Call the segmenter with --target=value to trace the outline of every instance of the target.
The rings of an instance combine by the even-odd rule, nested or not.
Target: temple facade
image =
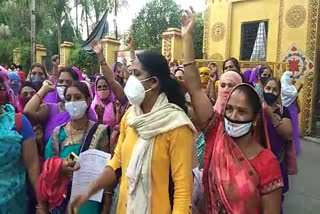
[[[319,64],[319,46],[320,32],[318,28],[319,17],[319,0],[206,0],[204,39],[203,46],[204,58],[210,60],[223,60],[229,57],[234,57],[241,60],[242,64],[247,61],[252,61],[253,55],[253,50],[257,44],[257,36],[262,28],[265,33],[261,40],[264,47],[261,62],[266,64],[283,63],[287,64],[286,68],[280,67],[274,67],[275,76],[280,76],[286,69],[294,72],[299,77],[311,72],[313,77],[305,81],[304,89],[300,93],[299,100],[301,105],[300,122],[300,130],[301,134],[320,135],[320,108],[319,89],[320,85]]]

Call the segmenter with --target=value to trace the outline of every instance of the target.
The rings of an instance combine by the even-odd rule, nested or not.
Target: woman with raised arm
[[[285,71],[281,79],[281,92],[282,104],[289,109],[291,117],[293,128],[293,140],[296,152],[298,154],[301,152],[299,128],[299,108],[298,99],[299,93],[303,87],[304,81],[311,73],[309,73],[305,76],[300,78],[294,85],[293,82],[293,73],[290,71]]]
[[[112,131],[116,124],[116,114],[115,110],[114,105],[116,98],[112,90],[111,90],[107,80],[105,76],[101,76],[96,80],[95,87],[95,96],[93,101],[91,105],[92,110],[94,111],[99,123],[104,124],[110,127]]]
[[[184,47],[185,65],[185,78],[187,89],[191,96],[192,105],[197,118],[201,122],[204,133],[206,137],[206,147],[203,178],[207,213],[221,214],[219,213],[237,214],[280,213],[281,201],[281,194],[283,183],[279,163],[271,151],[262,110],[262,105],[258,95],[253,87],[246,84],[242,84],[235,86],[231,92],[221,113],[216,112],[211,106],[209,101],[205,94],[202,93],[200,80],[195,62],[194,61],[193,34],[195,25],[196,15],[192,9],[192,12],[186,11],[182,18],[182,31]]]
[[[89,149],[94,149],[101,150],[105,152],[110,152],[110,142],[109,144],[110,131],[108,127],[90,120],[88,115],[92,99],[88,86],[83,82],[74,82],[72,85],[67,87],[64,93],[65,99],[65,108],[71,118],[71,121],[66,122],[55,128],[46,147],[45,154],[46,161],[44,164],[44,169],[38,181],[37,188],[38,198],[48,203],[50,213],[55,214],[62,214],[66,213],[67,205],[70,199],[71,189],[72,172],[78,169],[74,164],[74,162],[67,159],[72,152],[77,155]],[[90,201],[88,205],[81,207],[81,213],[90,214],[100,214],[103,207],[101,203]],[[111,202],[111,196],[110,191],[106,191],[103,198],[107,201]],[[109,209],[109,207],[104,208]]]
[[[167,214],[172,213],[181,214],[190,213],[191,209],[193,150],[193,138],[194,126],[186,114],[187,110],[184,96],[177,82],[171,78],[168,64],[165,58],[160,54],[151,52],[143,52],[138,55],[130,68],[133,72],[126,85],[125,92],[132,106],[126,113],[121,122],[121,128],[119,140],[112,159],[98,180],[94,181],[87,192],[81,196],[75,197],[70,206],[72,213],[77,213],[81,205],[87,203],[88,198],[99,190],[113,184],[117,177],[116,174],[120,169],[122,173],[117,214],[123,214],[127,213],[134,214]]]
[[[121,103],[121,104],[125,104],[127,103],[127,99],[122,86],[116,79],[114,72],[112,72],[112,71],[107,63],[103,54],[103,48],[100,43],[96,40],[95,39],[92,43],[92,45],[93,49],[96,54],[100,64],[102,71],[103,74],[107,80],[109,85],[112,90],[114,94]]]
[[[34,95],[26,105],[24,109],[24,112],[29,119],[35,124],[40,123],[44,124],[44,132],[45,136],[44,138],[44,142],[47,143],[55,127],[56,127],[70,120],[69,114],[65,111],[64,106],[64,92],[66,87],[70,86],[73,82],[78,81],[78,77],[77,73],[70,68],[64,68],[59,73],[59,79],[56,87],[58,92],[59,97],[61,101],[57,103],[44,103],[43,98],[50,92],[54,90],[54,85],[49,81],[44,81],[43,85],[39,91]]]

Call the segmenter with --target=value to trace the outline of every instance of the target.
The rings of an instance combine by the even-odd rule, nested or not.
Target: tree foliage
[[[51,17],[54,22],[57,29],[57,33],[58,47],[62,42],[62,23],[68,19],[68,15],[70,11],[69,4],[69,0],[45,0],[46,3],[49,9],[48,12],[49,16]]]
[[[69,10],[68,6],[65,0],[37,0],[36,5],[36,43],[43,44],[47,49],[47,55],[58,54],[59,41],[62,42],[63,40],[72,41],[76,39],[75,31],[68,12]],[[30,50],[30,33],[31,29],[30,18],[30,0],[10,0],[8,1],[0,1],[0,25],[8,26],[10,30],[10,35],[6,36],[0,36],[0,63],[11,63],[13,49],[17,47],[24,51]],[[21,62],[24,70],[28,70],[29,65],[27,65],[29,54],[23,53],[23,57],[27,60]],[[58,27],[60,22],[61,28]]]
[[[99,71],[99,64],[96,58],[87,53],[81,46],[79,42],[75,45],[75,49],[71,52],[69,60],[69,64],[80,68],[86,68],[92,75],[93,73],[94,72]]]
[[[161,50],[161,34],[171,27],[180,28],[180,22],[181,10],[174,0],[153,0],[147,3],[141,10],[138,15],[133,21],[131,28],[131,33],[133,37],[134,44],[135,44],[137,49],[141,49],[152,50],[160,52]]]

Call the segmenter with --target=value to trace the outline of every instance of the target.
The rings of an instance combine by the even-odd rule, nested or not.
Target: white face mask
[[[64,93],[66,87],[64,86],[57,86],[57,93],[60,99],[63,101],[65,100]]]
[[[130,75],[129,79],[128,80],[124,89],[124,91],[131,105],[134,105],[139,106],[143,102],[145,98],[145,94],[150,91],[151,91],[151,88],[147,90],[146,91],[144,87],[141,83],[151,79],[152,77],[141,81],[137,79],[134,75]]]
[[[85,100],[81,100],[83,101],[67,102],[65,104],[65,109],[69,114],[72,119],[72,120],[76,120],[82,118],[84,114],[85,114],[88,107],[88,106]]]
[[[243,123],[236,122],[232,122],[225,117],[224,120],[225,130],[227,134],[231,137],[235,138],[239,138],[247,134],[251,131],[252,127],[252,121]]]

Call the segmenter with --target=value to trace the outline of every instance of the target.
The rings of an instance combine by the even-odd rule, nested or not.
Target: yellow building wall
[[[46,52],[46,48],[42,45],[40,44],[36,44],[36,63],[38,63],[44,65],[45,65]]]
[[[231,31],[230,48],[230,55],[240,60],[241,40],[241,27],[242,23],[249,22],[264,21],[268,21],[267,47],[267,61],[276,61],[278,35],[279,17],[279,0],[266,0],[254,1],[248,1],[234,2],[232,5]]]
[[[315,54],[316,54],[316,42],[319,11],[319,0],[206,0],[206,5],[204,25],[204,38],[203,49],[205,58],[213,60],[223,60],[231,56],[240,59],[241,43],[241,26],[243,22],[262,21],[268,21],[267,48],[267,62],[289,62],[293,54],[300,54],[295,57],[300,59],[299,68],[305,67],[307,68],[300,73],[315,72],[320,69],[312,67],[317,65]],[[312,121],[312,103],[316,101],[310,99],[315,92],[315,89],[311,90],[316,81],[311,79],[306,81],[303,89],[300,94],[299,98],[302,108],[300,115],[300,131],[303,133],[310,133]],[[280,69],[276,76],[280,76],[284,70]],[[299,51],[291,51],[293,46]],[[305,58],[304,66],[300,61]],[[290,65],[288,69],[293,69]]]
[[[302,6],[305,10],[306,14],[308,10],[308,5],[309,1],[307,0],[289,0],[283,1],[285,0],[281,0],[283,3],[283,8],[282,12],[283,16],[282,23],[282,27],[280,30],[281,45],[280,50],[281,50],[280,59],[278,60],[283,60],[283,58],[286,53],[292,44],[294,43],[301,49],[305,52],[306,52],[307,42],[307,34],[308,22],[307,18],[305,19],[304,23],[300,26],[295,28],[289,27],[286,20],[290,18],[289,17],[288,11],[294,6]],[[306,16],[307,17],[307,13]]]
[[[232,56],[236,58],[240,58],[241,44],[241,26],[243,22],[268,21],[267,48],[267,61],[281,61],[284,55],[292,44],[296,43],[302,50],[306,51],[308,21],[305,21],[303,25],[297,28],[291,28],[286,23],[287,12],[292,6],[301,5],[307,12],[308,8],[309,0],[226,0],[207,0],[205,22],[205,35],[204,42],[207,58],[211,59],[216,58],[220,55],[224,58]],[[223,23],[224,31],[224,37],[218,41],[214,39],[214,25],[219,23]],[[280,37],[281,43],[278,42]]]
[[[106,60],[109,65],[110,66],[112,66],[115,62],[116,64],[116,59],[117,59],[116,55],[119,50],[120,44],[119,40],[117,40],[113,38],[109,37],[105,37],[105,38],[101,40],[101,44],[103,45],[104,55]]]
[[[211,58],[218,59],[227,58],[226,48],[228,45],[228,37],[227,33],[228,33],[227,29],[229,9],[229,3],[225,1],[217,1],[207,0],[205,22],[205,29],[204,36],[206,37],[204,40],[204,49],[207,50],[206,56],[210,59]],[[215,34],[215,30],[220,30],[223,32],[219,35]]]

